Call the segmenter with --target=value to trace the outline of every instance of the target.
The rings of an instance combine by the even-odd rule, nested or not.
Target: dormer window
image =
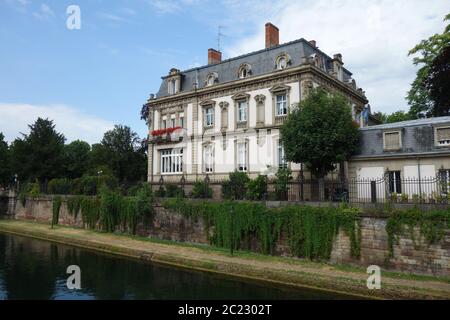
[[[218,77],[217,73],[209,73],[211,74],[207,74],[209,75],[207,76],[205,85],[207,86],[211,86],[215,84],[217,82],[218,78]]]
[[[174,68],[170,70],[168,78],[167,77],[167,82],[168,94],[171,95],[177,94],[181,89],[181,74],[179,70]]]
[[[168,93],[171,94],[176,94],[176,80],[170,80],[168,84]]]
[[[286,53],[282,53],[284,54],[281,54],[277,57],[275,62],[276,64],[276,69],[278,70],[282,70],[286,68],[287,68],[290,63],[290,58]]]
[[[441,128],[435,128],[435,134],[436,140],[435,142],[436,146],[450,146],[450,127],[445,127]]]
[[[239,78],[242,79],[247,78],[251,73],[251,68],[249,64],[244,63],[239,67],[238,74]]]
[[[283,57],[281,57],[278,63],[278,69],[282,69],[286,68],[287,64],[286,59]]]
[[[392,131],[390,132],[384,132],[383,140],[384,144],[384,150],[387,151],[396,151],[401,149],[402,147],[401,135],[401,131]]]
[[[241,80],[242,78],[246,78],[247,76],[247,70],[244,68],[242,68],[240,72],[240,76]]]

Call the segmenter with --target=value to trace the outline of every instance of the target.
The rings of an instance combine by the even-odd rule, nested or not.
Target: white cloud
[[[98,13],[98,15],[100,18],[114,22],[128,22],[129,20],[120,16],[108,13]]]
[[[5,3],[17,11],[23,13],[25,13],[30,2],[29,0],[4,0]]]
[[[55,15],[52,9],[46,4],[41,4],[39,10],[40,11],[33,12],[33,16],[38,19],[41,20],[46,20],[55,16]]]
[[[22,104],[0,103],[0,130],[5,136],[7,141],[12,142],[16,137],[21,137],[21,133],[29,133],[28,125],[34,123],[38,117],[47,118],[54,121],[57,131],[63,133],[69,142],[78,139],[86,141],[92,144],[100,141],[106,131],[112,129],[114,125],[112,122],[87,114],[76,109],[65,105],[40,105]]]
[[[405,100],[406,93],[415,77],[416,68],[412,64],[412,58],[407,56],[409,50],[421,40],[444,30],[443,18],[450,10],[447,0],[424,1],[420,0],[373,1],[369,0],[353,1],[348,0],[278,1],[271,7],[271,1],[262,0],[255,3],[250,15],[246,16],[248,23],[252,24],[257,33],[252,36],[240,38],[233,46],[228,47],[225,53],[230,57],[264,48],[264,23],[270,21],[279,27],[281,42],[291,41],[302,37],[309,40],[314,39],[322,50],[329,55],[339,52],[343,54],[345,66],[353,73],[358,86],[363,88],[375,111],[391,112],[400,109],[409,109]],[[234,0],[229,0],[224,2],[231,12],[231,16],[239,16],[238,13],[251,8],[251,3]]]
[[[200,0],[148,0],[147,2],[159,13],[161,14],[174,13],[179,11],[183,9],[184,7],[198,4],[202,1]]]

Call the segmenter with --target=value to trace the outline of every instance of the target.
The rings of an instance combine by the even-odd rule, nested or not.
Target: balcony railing
[[[275,125],[281,125],[286,121],[287,117],[287,115],[278,115],[280,116],[275,116]]]
[[[156,130],[152,131],[150,135],[149,142],[154,143],[165,143],[178,142],[182,141],[186,130],[181,127],[173,127],[175,128],[171,128]]]

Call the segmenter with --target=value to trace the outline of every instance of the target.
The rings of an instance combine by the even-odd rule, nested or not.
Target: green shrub
[[[184,197],[184,191],[178,186],[174,184],[168,184],[164,187],[166,187],[166,191],[165,196],[171,198],[180,197]]]
[[[154,192],[155,197],[159,197],[160,198],[165,197],[166,193],[165,189],[163,185],[160,185],[158,189]]]
[[[126,195],[129,196],[136,196],[137,194],[143,187],[149,185],[146,183],[140,183],[133,185],[126,189]]]
[[[107,187],[108,189],[115,190],[118,186],[118,182],[115,177],[106,175],[100,176],[84,176],[80,178],[75,179],[71,181],[71,195],[97,195],[100,191],[102,187]]]
[[[245,172],[240,172],[236,171],[229,174],[229,180],[222,183],[222,191],[224,199],[234,199],[239,200],[244,199],[247,192],[247,184],[250,180],[248,176]]]
[[[198,180],[200,181],[196,181],[193,187],[192,193],[192,197],[195,198],[205,199],[214,197],[213,196],[213,191],[209,185],[209,184],[204,181]]]
[[[71,188],[71,184],[69,180],[65,178],[60,178],[62,179],[53,179],[49,181],[47,188],[47,192],[48,194],[61,195],[65,195],[70,194]]]
[[[277,198],[277,200],[288,200],[289,183],[292,178],[292,172],[290,168],[281,168],[277,171],[276,175],[275,184],[275,191]]]
[[[247,196],[246,196],[248,200],[263,200],[267,198],[267,176],[259,175],[256,179],[250,180],[247,185]]]

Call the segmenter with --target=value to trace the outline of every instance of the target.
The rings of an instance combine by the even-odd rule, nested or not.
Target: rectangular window
[[[448,194],[450,185],[450,170],[448,169],[443,169],[439,170],[439,180],[442,192],[442,193],[447,194]]]
[[[164,150],[161,150],[161,173],[163,174],[178,173],[182,173],[183,171],[183,149],[168,149]]]
[[[280,95],[276,95],[276,115],[278,116],[282,116],[287,115],[287,98],[286,94],[278,94]]]
[[[163,118],[161,128],[163,129],[167,129],[167,121],[168,120],[164,119]]]
[[[284,148],[281,143],[280,141],[278,144],[278,164],[279,168],[287,168],[287,163],[285,159],[285,153]]]
[[[400,132],[388,132],[384,133],[384,149],[387,150],[398,150],[401,148],[400,137]]]
[[[394,193],[400,194],[402,193],[401,182],[401,172],[399,171],[388,171],[389,192],[392,193],[396,192]]]
[[[205,109],[205,126],[207,127],[211,127],[213,126],[214,116],[214,109],[211,107],[209,107]]]
[[[204,172],[209,173],[213,172],[213,165],[214,161],[213,156],[213,147],[212,145],[208,145],[204,147]]]
[[[180,116],[179,121],[179,126],[183,128],[184,128],[184,116]]]
[[[177,92],[177,80],[173,79],[174,80],[169,80],[168,85],[168,93],[171,94],[176,94]]]
[[[450,128],[437,128],[436,131],[436,139],[437,145],[442,146],[450,146]]]
[[[247,102],[245,101],[241,101],[239,102],[238,103],[238,122],[246,122],[247,120]]]
[[[176,119],[175,118],[171,118],[171,126],[172,128],[176,127]]]
[[[238,143],[237,146],[237,157],[238,171],[245,172],[247,171],[247,144],[245,143]]]

